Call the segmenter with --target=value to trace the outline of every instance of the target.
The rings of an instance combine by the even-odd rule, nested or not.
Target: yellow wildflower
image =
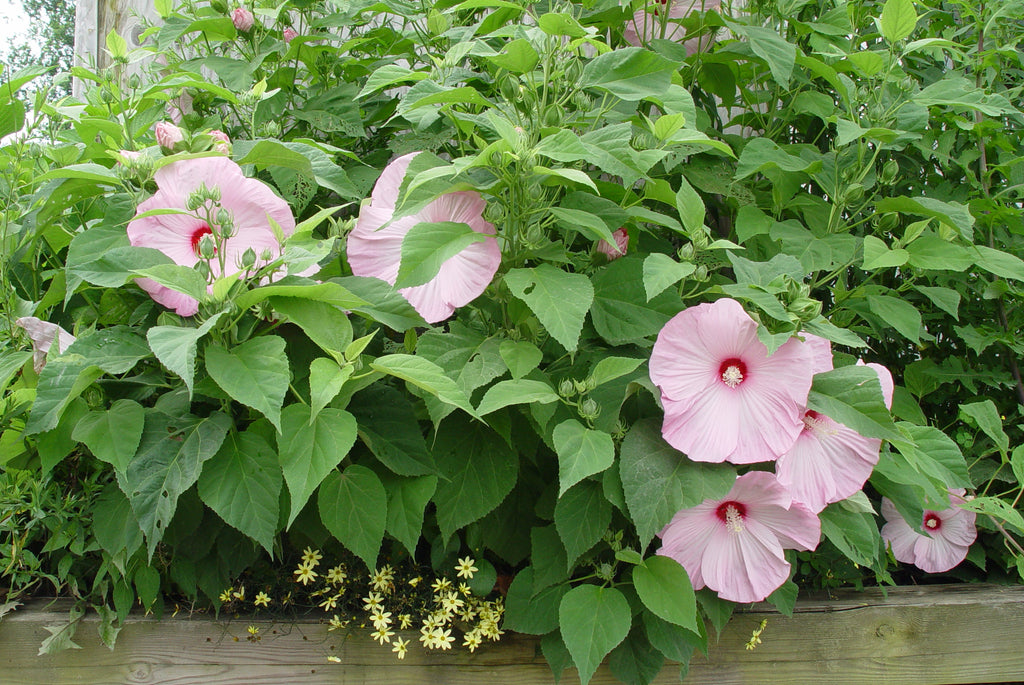
[[[306,547],[303,552],[302,557],[303,562],[311,568],[315,568],[323,557],[319,550],[314,550],[310,547]]]
[[[296,582],[301,582],[304,586],[313,581],[317,578],[318,574],[313,570],[313,566],[309,565],[305,562],[304,562],[293,572],[296,577]]]
[[[399,660],[404,659],[406,653],[408,648],[409,642],[408,640],[404,640],[401,638],[397,638],[394,642],[392,651],[396,653]]]
[[[458,564],[456,565],[457,577],[461,578],[472,579],[474,575],[479,569],[474,565],[475,560],[468,556],[458,560]]]
[[[268,607],[271,601],[270,596],[265,593],[261,591],[257,595],[254,600],[254,605],[257,606]]]

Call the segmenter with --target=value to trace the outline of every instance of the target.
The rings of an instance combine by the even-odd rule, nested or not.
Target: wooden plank
[[[99,644],[95,616],[84,619],[75,639],[84,649],[37,657],[38,646],[48,634],[43,627],[66,620],[66,606],[36,605],[16,611],[0,620],[0,685],[29,685],[135,683],[172,683],[176,685],[367,684],[421,685],[426,683],[527,685],[554,681],[533,637],[510,635],[471,654],[460,648],[444,653],[424,652],[415,641],[405,661],[363,635],[344,637],[315,620],[258,620],[177,616],[160,621],[144,617],[130,617],[113,652]],[[784,617],[762,604],[736,614],[706,658],[695,656],[685,683],[730,685],[764,683],[849,685],[950,685],[962,683],[1018,682],[1024,675],[1024,587],[976,586],[879,589],[800,601],[792,617]],[[744,649],[753,629],[767,618],[762,644],[752,651]],[[668,664],[655,680],[660,685],[678,683],[678,666]],[[617,683],[605,664],[590,682],[600,685]],[[258,626],[260,641],[248,641],[248,625]],[[563,682],[578,682],[573,674],[566,673]],[[333,654],[341,663],[327,662]]]

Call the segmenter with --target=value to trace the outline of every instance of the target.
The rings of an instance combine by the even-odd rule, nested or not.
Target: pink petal
[[[666,442],[696,461],[719,463],[724,461],[736,452],[739,436],[734,424],[740,412],[741,400],[724,385],[717,382],[701,394],[694,395],[688,407],[685,403],[676,403],[663,397],[664,415],[662,434]]]
[[[33,365],[36,372],[40,372],[45,365],[47,356],[52,345],[56,340],[58,353],[63,353],[71,344],[75,342],[76,338],[58,325],[31,316],[18,318],[14,323],[25,330],[33,344]]]
[[[725,528],[717,518],[715,512],[718,502],[701,504],[695,507],[677,512],[670,523],[658,534],[664,543],[657,553],[674,559],[684,567],[695,589],[700,589],[706,585],[701,571],[702,559],[706,549],[711,545],[714,537],[726,534]]]
[[[940,536],[931,537],[919,536],[914,546],[914,559],[912,563],[923,571],[930,573],[940,573],[950,570],[961,563],[966,557],[969,547],[954,544]]]
[[[148,278],[138,278],[134,281],[144,290],[150,294],[154,301],[173,310],[179,315],[185,317],[192,316],[198,312],[198,301],[190,296],[183,294],[161,285]]]
[[[790,567],[777,540],[768,529],[754,521],[744,521],[744,530],[740,533],[725,532],[708,547],[703,558],[701,572],[708,587],[716,591],[722,599],[744,603],[761,601],[788,579]]]
[[[394,210],[402,182],[409,165],[418,152],[412,152],[397,158],[387,165],[378,179],[371,193],[371,204],[377,208]]]
[[[724,499],[742,502],[747,508],[746,522],[754,521],[770,530],[784,548],[791,549],[811,550],[816,547],[820,538],[820,522],[817,516],[801,503],[793,501],[790,491],[771,473],[760,471],[751,471],[738,478],[730,492]]]
[[[810,352],[812,366],[814,374],[822,373],[834,369],[830,340],[808,333],[801,333],[804,340],[803,344]]]
[[[881,505],[882,515],[887,521],[881,530],[881,537],[888,542],[897,561],[914,564],[916,557],[914,547],[921,535],[912,529],[889,499],[883,497]]]
[[[878,461],[881,440],[865,437],[825,416],[810,412],[804,418],[805,426],[793,447],[776,461],[776,472],[780,482],[792,492],[794,499],[805,504],[814,512],[820,512],[828,504],[846,499],[861,489]]]
[[[866,366],[876,371],[882,390],[884,401],[887,408],[891,409],[892,405],[894,390],[894,381],[891,374],[887,368],[883,365],[875,363],[867,363]],[[858,359],[857,365],[865,365],[863,361]]]

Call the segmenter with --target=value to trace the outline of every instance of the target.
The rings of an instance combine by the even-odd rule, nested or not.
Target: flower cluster
[[[813,336],[789,340],[771,355],[757,336],[757,324],[735,300],[723,299],[689,308],[670,320],[658,335],[650,361],[650,377],[661,392],[664,415],[662,434],[666,441],[695,461],[743,464],[775,462],[775,474],[755,470],[740,476],[727,496],[678,512],[660,534],[663,543],[659,553],[676,559],[686,569],[696,588],[708,586],[728,600],[747,602],[762,600],[788,579],[790,567],[783,554],[783,549],[814,550],[821,534],[817,514],[829,504],[846,499],[861,489],[878,461],[881,441],[863,436],[835,420],[806,406],[813,375],[833,369],[830,342]],[[879,379],[886,405],[892,406],[893,382],[887,368],[871,364]],[[910,545],[909,537],[893,532],[904,561],[919,558],[905,551]]]

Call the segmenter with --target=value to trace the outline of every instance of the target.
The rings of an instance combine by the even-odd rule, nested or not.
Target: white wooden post
[[[113,29],[128,42],[129,49],[138,47],[143,26],[142,16],[151,21],[158,21],[159,15],[155,9],[153,0],[77,0],[75,38],[75,65],[102,69],[111,66],[111,60],[105,50],[105,40],[108,33]],[[84,84],[78,79],[73,80],[73,92],[76,97],[81,97],[84,93]]]

